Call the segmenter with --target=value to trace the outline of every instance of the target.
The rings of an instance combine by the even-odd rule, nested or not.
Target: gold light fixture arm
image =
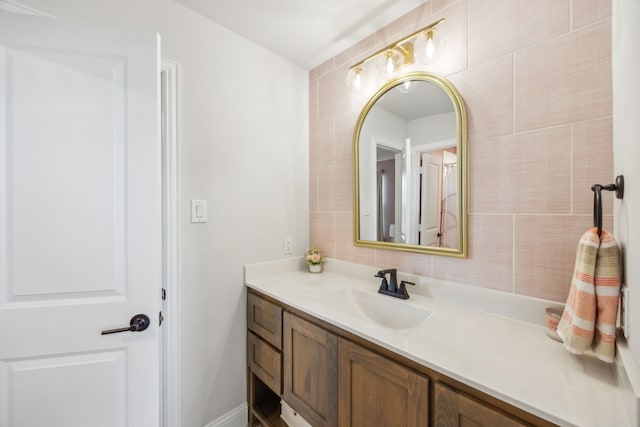
[[[407,65],[413,63],[413,46],[406,43],[420,34],[433,29],[446,19],[442,18],[437,21],[419,30],[414,32],[407,36],[379,50],[357,63],[348,68],[351,70],[359,67],[361,68],[363,64],[390,50],[394,50],[400,53],[403,57],[403,63]]]

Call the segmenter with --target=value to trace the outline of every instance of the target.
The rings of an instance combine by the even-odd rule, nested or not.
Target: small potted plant
[[[325,263],[325,257],[321,255],[320,250],[315,245],[311,248],[306,250],[305,255],[305,261],[308,265],[309,272],[314,273],[318,273],[322,272],[323,266],[324,261]]]

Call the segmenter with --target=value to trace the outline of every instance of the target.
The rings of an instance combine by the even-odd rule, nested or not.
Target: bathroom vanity
[[[613,425],[622,426],[628,424],[618,409],[621,403],[613,369],[589,356],[576,357],[566,352],[560,344],[547,338],[543,327],[458,307],[415,294],[407,302],[378,294],[374,279],[358,279],[326,271],[318,276],[299,271],[280,271],[268,265],[247,272],[247,346],[249,425],[287,426],[280,418],[281,398],[312,426],[434,426]]]

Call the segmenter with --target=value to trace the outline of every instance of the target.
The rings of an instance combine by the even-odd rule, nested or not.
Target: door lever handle
[[[130,331],[131,332],[140,332],[146,330],[150,324],[150,320],[148,316],[144,314],[137,314],[131,318],[130,322],[130,326],[126,327],[106,330],[101,331],[101,335],[104,335],[117,333]]]

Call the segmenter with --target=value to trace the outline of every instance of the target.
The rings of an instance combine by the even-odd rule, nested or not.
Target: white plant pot
[[[308,269],[310,273],[321,273],[323,269],[323,265],[321,264],[317,264],[313,265],[308,265]]]

